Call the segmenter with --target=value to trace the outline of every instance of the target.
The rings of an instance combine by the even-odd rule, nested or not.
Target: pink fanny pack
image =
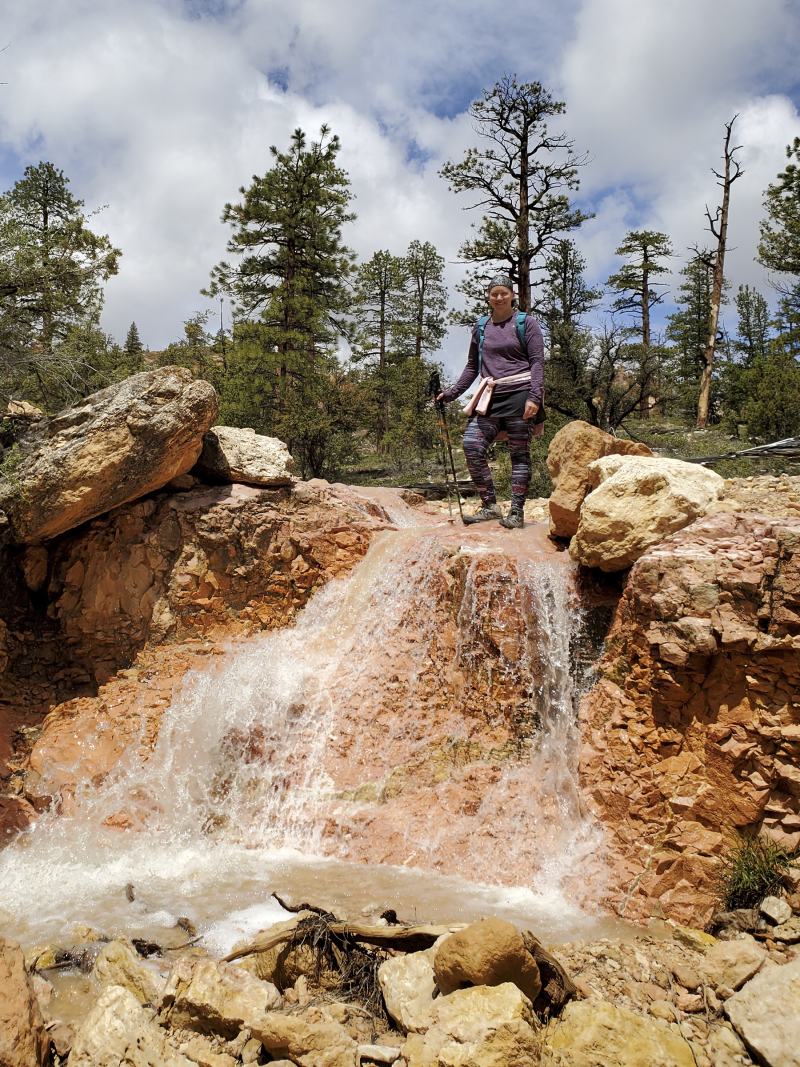
[[[474,395],[464,409],[467,414],[471,415],[476,412],[482,415],[486,414],[496,385],[502,383],[522,383],[531,379],[531,371],[501,378],[496,380],[490,377],[481,378]]]

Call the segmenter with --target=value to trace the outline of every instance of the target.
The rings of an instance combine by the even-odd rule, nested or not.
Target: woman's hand
[[[444,396],[443,392],[436,397],[436,401],[437,403],[442,401]]]
[[[526,402],[523,415],[523,419],[529,419],[533,418],[537,415],[539,408],[538,404],[530,400]]]

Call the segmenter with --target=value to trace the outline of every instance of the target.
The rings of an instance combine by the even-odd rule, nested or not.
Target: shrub
[[[780,891],[787,868],[794,854],[768,837],[762,835],[742,836],[739,844],[729,850],[723,858],[717,884],[717,896],[725,910],[757,907],[766,896],[776,894]]]

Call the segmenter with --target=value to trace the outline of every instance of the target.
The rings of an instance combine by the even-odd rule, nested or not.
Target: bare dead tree
[[[742,146],[730,147],[732,129],[738,115],[736,115],[725,125],[726,133],[724,144],[724,174],[712,170],[723,192],[721,206],[717,207],[713,216],[706,206],[706,214],[709,224],[708,228],[718,243],[714,256],[701,252],[696,246],[693,250],[700,260],[712,270],[712,288],[708,322],[708,330],[697,410],[697,429],[705,428],[708,420],[711,382],[718,331],[719,315],[724,279],[724,261],[727,248],[727,234],[731,185],[744,173],[734,155]]]

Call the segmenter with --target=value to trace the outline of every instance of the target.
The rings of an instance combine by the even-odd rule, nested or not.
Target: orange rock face
[[[0,777],[5,779],[7,796],[0,800],[0,840],[4,843],[50,802],[53,787],[70,787],[78,777],[100,782],[134,740],[146,749],[154,743],[161,714],[184,672],[205,662],[214,642],[288,624],[317,587],[352,568],[365,555],[374,531],[392,527],[384,507],[355,493],[335,492],[325,484],[300,483],[293,489],[261,490],[243,486],[201,487],[182,493],[161,492],[118,509],[36,550],[35,582],[31,580],[31,549],[11,550],[10,566],[18,572],[12,625],[0,624]],[[27,766],[24,798],[17,766],[36,741],[36,747]],[[32,604],[23,597],[26,580],[33,596]],[[144,658],[128,671],[140,651]]]
[[[603,677],[583,701],[581,713],[581,780],[591,810],[613,833],[617,859],[611,900],[629,919],[649,916],[657,899],[669,918],[700,924],[710,916],[719,854],[738,829],[762,830],[794,849],[800,842],[800,589],[800,519],[722,513],[700,520],[647,552],[631,570],[601,666]]]

